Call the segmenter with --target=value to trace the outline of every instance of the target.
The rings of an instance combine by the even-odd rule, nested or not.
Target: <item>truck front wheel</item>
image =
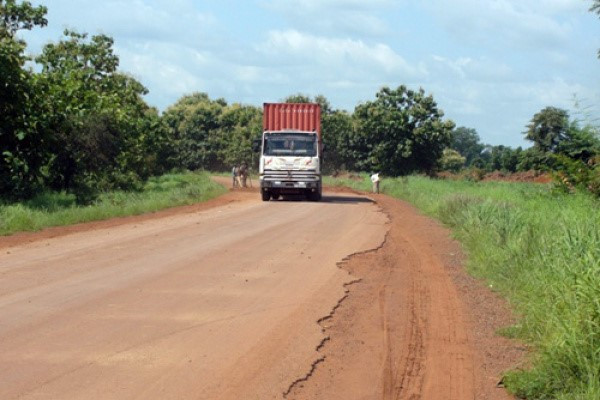
[[[262,201],[269,201],[271,197],[271,193],[267,191],[261,191]]]
[[[320,201],[322,197],[320,191],[316,191],[318,192],[308,192],[307,195],[307,199],[310,201]]]

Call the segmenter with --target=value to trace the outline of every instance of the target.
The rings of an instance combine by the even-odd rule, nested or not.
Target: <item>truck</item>
[[[263,128],[262,139],[256,147],[260,147],[259,175],[261,196],[263,201],[275,200],[285,195],[302,195],[310,201],[320,201],[322,196],[322,186],[321,165],[323,149],[321,134],[321,110],[319,104],[311,103],[264,103],[263,112]]]

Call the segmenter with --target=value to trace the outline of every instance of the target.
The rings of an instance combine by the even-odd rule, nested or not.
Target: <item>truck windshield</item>
[[[288,156],[315,157],[317,154],[317,138],[316,134],[288,133],[283,134],[275,133],[265,135],[265,146],[264,155],[275,156]]]

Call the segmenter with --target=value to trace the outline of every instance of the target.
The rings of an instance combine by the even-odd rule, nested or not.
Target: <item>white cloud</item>
[[[150,89],[149,103],[164,109],[186,93],[205,90],[212,98],[223,97],[230,102],[244,102],[259,105],[264,101],[276,101],[292,93],[324,94],[334,107],[352,110],[356,104],[372,99],[382,85],[394,87],[404,83],[413,88],[421,86],[434,97],[447,116],[461,125],[476,128],[485,142],[514,145],[523,144],[521,132],[533,114],[548,105],[572,109],[572,94],[598,104],[600,82],[597,74],[600,25],[596,17],[587,11],[588,0],[454,0],[450,2],[438,0],[256,0],[251,2],[179,0],[33,0],[49,5],[49,27],[23,34],[35,54],[48,39],[57,40],[65,26],[92,33],[102,32],[115,37],[115,49],[121,60],[121,70],[131,73]]]
[[[442,75],[453,75],[463,80],[479,81],[486,82],[493,81],[495,82],[513,79],[513,69],[508,65],[502,62],[496,62],[486,57],[473,58],[469,57],[460,57],[455,59],[451,59],[436,55],[433,55],[432,58],[438,68],[437,71]]]
[[[390,32],[390,28],[386,20],[379,13],[398,5],[393,0],[372,0],[368,1],[360,0],[270,0],[264,2],[266,7],[283,15],[292,28],[300,30],[320,33],[350,35],[382,36]]]
[[[117,37],[122,41],[170,41],[185,42],[189,44],[198,43],[205,39],[217,37],[213,32],[218,29],[218,22],[212,14],[198,11],[192,0],[155,1],[133,0],[108,0],[100,2],[89,0],[80,0],[74,8],[72,0],[54,0],[48,7],[49,11],[48,16],[50,29],[59,31],[68,28],[91,33],[103,33]]]
[[[369,45],[360,40],[321,37],[303,33],[294,30],[270,31],[266,42],[258,46],[257,50],[271,58],[294,65],[318,65],[319,69],[329,71],[335,75],[348,76],[360,76],[364,79],[368,79],[369,74],[379,76],[380,74],[393,75],[399,78],[411,79],[417,77],[426,75],[426,72],[422,66],[413,67],[401,56],[392,50],[388,45],[380,43]]]
[[[454,0],[450,8],[445,0],[433,0],[429,3],[429,8],[444,24],[447,30],[462,40],[470,43],[491,44],[521,48],[549,50],[566,46],[570,35],[573,30],[573,23],[568,17],[568,12],[577,12],[576,1],[581,13],[583,0],[532,0],[525,2],[518,0],[493,0],[489,1],[473,0]]]

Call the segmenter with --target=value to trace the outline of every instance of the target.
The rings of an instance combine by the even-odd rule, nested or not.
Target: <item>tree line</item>
[[[147,90],[139,81],[118,69],[120,60],[113,50],[113,39],[106,35],[91,35],[69,30],[56,42],[45,45],[39,55],[33,58],[26,56],[26,43],[17,37],[19,31],[41,28],[47,24],[47,8],[13,0],[0,0],[0,191],[3,199],[24,199],[46,190],[60,190],[74,193],[80,202],[89,202],[101,191],[117,189],[136,189],[149,177],[174,169],[229,170],[232,164],[244,161],[255,166],[258,157],[252,151],[252,140],[261,134],[262,110],[255,106],[228,103],[223,99],[211,99],[206,93],[194,93],[183,97],[161,114],[143,100]],[[293,102],[317,101],[323,108],[323,135],[330,169],[379,170],[389,176],[421,171],[432,172],[449,138],[453,123],[445,120],[432,96],[401,86],[395,89],[384,88],[376,94],[376,99],[357,106],[353,114],[333,109],[323,95],[314,99],[301,95],[290,96],[284,101]]]
[[[532,147],[525,149],[521,147],[513,148],[501,145],[493,146],[482,143],[476,130],[464,127],[458,127],[451,133],[451,141],[442,158],[441,163],[444,169],[456,172],[464,168],[488,172],[495,171],[502,171],[510,173],[534,170],[552,173],[560,187],[568,191],[573,191],[580,186],[600,196],[600,132],[597,126],[571,118],[566,110],[554,107],[545,107],[533,116],[524,133],[524,138],[533,143]]]
[[[75,194],[80,203],[90,202],[100,192],[114,189],[135,190],[149,177],[173,170],[229,170],[234,163],[244,162],[256,166],[259,157],[252,150],[252,141],[262,134],[262,109],[251,105],[230,104],[224,99],[211,99],[207,93],[194,93],[184,96],[162,113],[147,104],[144,99],[147,89],[133,77],[119,70],[119,58],[113,51],[114,40],[106,35],[92,35],[66,30],[58,42],[46,44],[40,54],[33,58],[26,56],[26,43],[16,36],[19,31],[45,27],[47,23],[45,6],[32,6],[28,1],[0,0],[0,197],[5,200],[25,199],[46,190],[66,191]],[[360,104],[351,112],[332,108],[325,96],[310,97],[302,94],[287,96],[285,102],[318,102],[321,106],[326,171],[377,171],[389,177],[421,172],[432,175],[438,170],[468,167],[514,170],[543,168],[553,165],[572,170],[584,165],[591,172],[598,153],[598,142],[593,129],[570,121],[565,110],[548,108],[535,115],[526,135],[535,145],[528,150],[482,145],[475,130],[456,126],[445,117],[431,94],[402,85],[396,88],[384,87],[377,92],[374,99]]]

